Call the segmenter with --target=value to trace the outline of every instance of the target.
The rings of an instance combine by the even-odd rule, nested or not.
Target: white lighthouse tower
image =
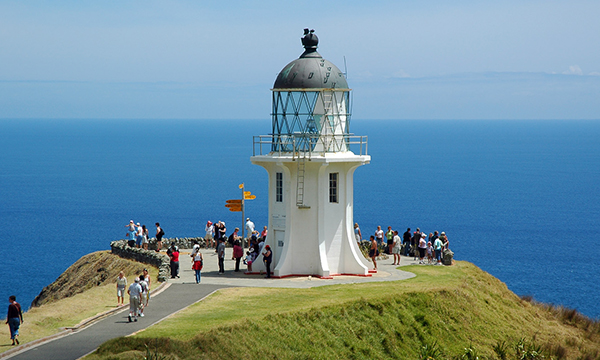
[[[273,252],[273,262],[271,268],[275,277],[299,275],[311,275],[326,278],[337,275],[369,275],[368,266],[356,243],[353,228],[353,174],[356,168],[370,162],[370,157],[367,153],[367,138],[350,134],[350,91],[344,74],[332,63],[324,59],[317,51],[318,39],[313,30],[305,29],[302,41],[305,51],[299,58],[286,65],[278,75],[272,90],[272,134],[254,137],[252,163],[267,169],[269,181],[269,232],[267,241]],[[256,266],[265,267],[257,261]]]

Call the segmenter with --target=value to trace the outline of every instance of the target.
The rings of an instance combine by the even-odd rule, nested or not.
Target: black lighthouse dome
[[[348,85],[345,76],[339,68],[329,61],[322,58],[322,56],[316,51],[318,43],[318,38],[313,30],[304,29],[304,36],[301,40],[305,50],[303,54],[297,59],[287,64],[278,75],[273,87],[275,89],[348,89]]]

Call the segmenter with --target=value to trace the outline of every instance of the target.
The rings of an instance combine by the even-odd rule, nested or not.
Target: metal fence
[[[349,134],[333,134],[329,135],[307,134],[282,134],[280,135],[259,135],[253,137],[253,156],[260,155],[287,155],[307,157],[314,155],[324,155],[325,153],[346,152],[350,151],[357,155],[368,155],[368,137]]]

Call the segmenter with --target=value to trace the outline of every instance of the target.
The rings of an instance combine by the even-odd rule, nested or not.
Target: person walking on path
[[[371,258],[374,265],[374,270],[377,270],[377,265],[376,258],[378,255],[378,245],[373,235],[371,235],[370,238],[371,242],[371,246],[369,252],[369,257]]]
[[[145,301],[142,305],[145,307],[149,306],[148,305],[148,302],[150,298],[151,280],[151,278],[147,269],[145,267],[143,270],[143,275],[145,280],[147,284],[147,295]]]
[[[117,286],[117,306],[123,305],[124,303],[124,295],[126,290],[127,284],[127,279],[124,275],[124,271],[121,271],[118,276],[117,281],[116,288]]]
[[[219,242],[219,243],[217,247],[218,263],[219,269],[219,274],[224,274],[224,268],[225,248],[225,239],[220,237]]]
[[[19,337],[19,331],[20,326],[23,322],[22,312],[20,304],[16,300],[16,296],[12,295],[9,298],[9,303],[6,324],[10,325],[9,326],[12,343],[12,345],[19,344],[18,335]]]
[[[141,279],[139,283],[142,290],[140,296],[139,315],[140,317],[144,317],[144,310],[148,302],[148,297],[149,289],[148,284],[144,276],[145,275],[140,275],[139,279]]]
[[[400,260],[401,244],[401,240],[398,234],[398,231],[394,231],[394,234],[392,248],[392,253],[394,257],[394,261],[393,265],[400,265]]]
[[[158,222],[155,223],[156,229],[156,233],[157,247],[156,252],[160,252],[160,251],[162,248],[162,238],[164,235],[164,230],[163,230]]]
[[[198,251],[191,255],[193,258],[193,263],[192,268],[195,272],[195,276],[196,284],[199,284],[201,281],[201,271],[203,267],[203,255],[201,251]]]
[[[265,263],[266,271],[266,278],[270,278],[271,276],[271,272],[270,268],[272,259],[272,252],[269,245],[266,245],[265,247],[265,251],[263,254],[263,258]]]
[[[132,322],[132,319],[137,322],[137,317],[140,306],[140,304],[142,289],[139,283],[140,279],[135,277],[135,282],[130,285],[127,291],[130,299],[130,306],[128,318],[129,322]]]

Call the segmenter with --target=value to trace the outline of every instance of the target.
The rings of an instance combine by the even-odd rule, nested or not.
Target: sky
[[[600,1],[515,1],[331,1],[324,2],[260,1],[10,1],[0,0],[0,118],[163,119],[270,119],[272,86],[278,72],[302,53],[301,39],[304,27],[314,29],[320,40],[318,52],[346,72],[352,92],[352,119],[600,119],[600,5]]]

